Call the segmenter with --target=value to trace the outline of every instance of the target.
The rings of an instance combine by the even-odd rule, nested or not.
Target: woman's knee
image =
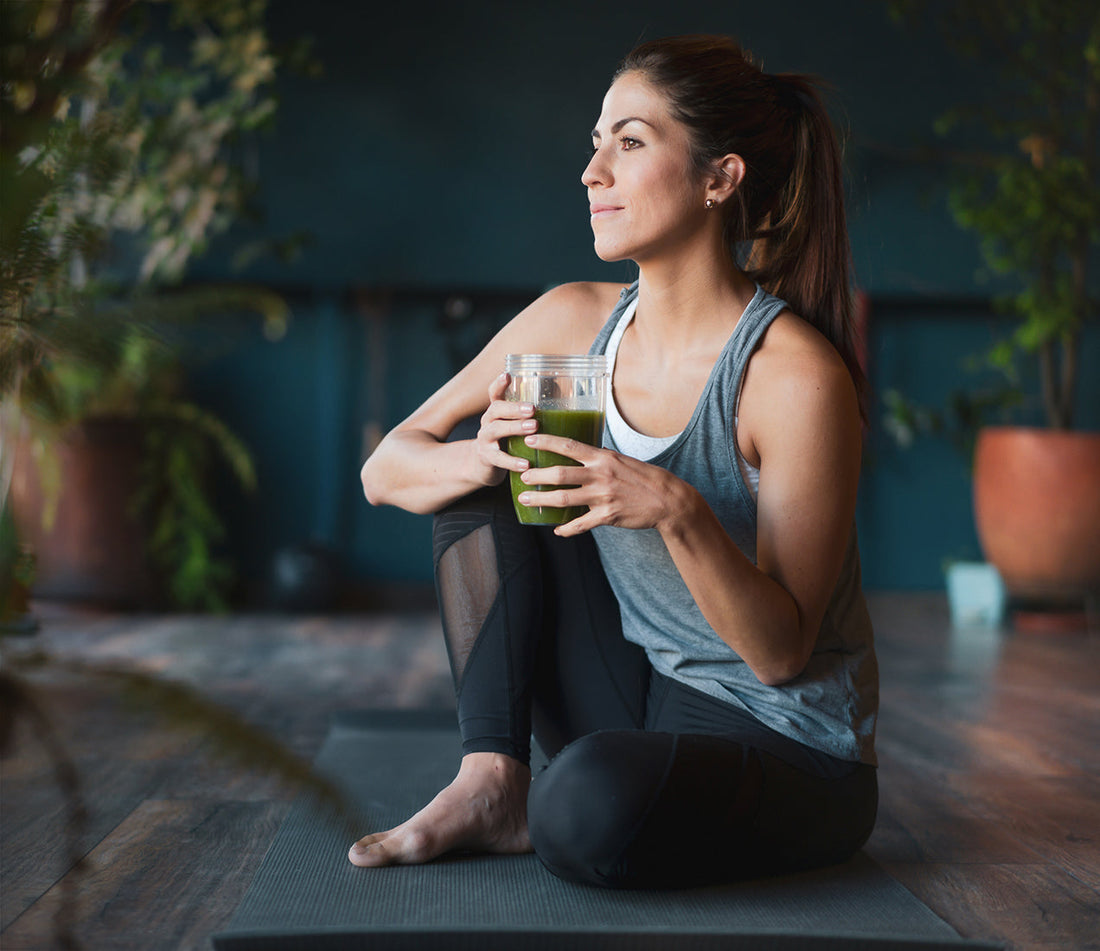
[[[561,878],[606,886],[628,885],[629,870],[623,866],[633,838],[661,787],[676,740],[670,735],[628,731],[602,731],[586,735],[565,747],[533,782],[528,801],[528,825],[532,844],[544,865]]]
[[[772,871],[787,872],[838,864],[852,857],[865,843],[873,830],[877,808],[877,780],[875,768],[865,764],[857,766],[846,776],[829,779],[814,776],[764,753],[764,775],[761,806],[755,820],[755,833],[758,849]]]

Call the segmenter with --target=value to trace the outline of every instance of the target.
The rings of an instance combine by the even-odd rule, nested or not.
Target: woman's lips
[[[598,203],[590,205],[590,213],[592,217],[596,217],[602,215],[621,210],[621,206],[616,206]]]

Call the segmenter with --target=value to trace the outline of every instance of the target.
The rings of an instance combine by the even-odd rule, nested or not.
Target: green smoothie
[[[604,421],[603,412],[592,410],[535,409],[535,418],[539,424],[538,432],[567,437],[595,446],[600,446]],[[531,525],[557,525],[565,523],[587,511],[585,505],[562,508],[520,505],[518,495],[524,491],[550,491],[571,486],[544,486],[528,485],[520,480],[520,473],[512,472],[510,476],[511,488],[515,510],[520,523]],[[527,459],[533,468],[545,468],[560,465],[579,465],[576,461],[562,455],[544,450],[536,450],[526,445],[522,436],[515,436],[508,439],[508,454]]]

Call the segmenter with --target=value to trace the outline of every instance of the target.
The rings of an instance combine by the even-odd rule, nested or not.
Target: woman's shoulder
[[[575,282],[557,285],[546,290],[512,319],[491,342],[488,348],[494,354],[513,352],[583,352],[590,346],[614,309],[625,285],[599,282]]]
[[[829,414],[853,409],[858,414],[854,383],[841,355],[823,334],[788,308],[779,313],[771,323],[750,363],[745,383],[742,403],[745,409],[756,408],[762,417],[778,407],[799,407],[802,412],[824,411]]]
[[[774,318],[748,365],[738,408],[738,441],[749,462],[760,468],[763,459],[784,460],[796,470],[810,452],[817,452],[825,444],[833,451],[858,457],[860,442],[860,412],[855,386],[843,359],[824,335],[787,308]]]
[[[523,341],[525,346],[537,347],[543,352],[572,352],[587,347],[596,336],[614,309],[624,288],[622,284],[596,282],[573,282],[554,286],[543,293],[520,313],[504,332],[516,346],[516,339]]]
[[[544,310],[553,310],[568,313],[579,319],[598,323],[601,327],[617,304],[626,285],[618,283],[582,281],[566,283],[554,286],[543,293],[532,306]]]
[[[781,384],[785,380],[795,381],[801,378],[817,384],[834,377],[839,372],[848,377],[848,371],[839,353],[826,337],[810,323],[798,316],[789,308],[785,308],[774,319],[764,336],[754,357],[763,373],[757,374]]]

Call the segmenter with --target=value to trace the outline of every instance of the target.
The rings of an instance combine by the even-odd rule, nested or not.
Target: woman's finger
[[[521,505],[556,508],[567,508],[581,504],[575,494],[571,496],[571,489],[558,489],[556,490],[528,490],[521,493],[518,498]]]
[[[514,439],[520,439],[537,431],[537,421],[530,417],[508,417],[485,420],[477,436],[483,456],[511,460],[505,467],[516,470],[528,468],[529,464],[527,460],[509,453],[509,443]]]
[[[510,376],[506,371],[494,379],[489,388],[490,402],[503,400],[511,380]]]
[[[594,527],[599,524],[599,520],[588,513],[576,517],[554,528],[554,533],[560,537],[573,537],[589,531]]]
[[[497,442],[510,437],[524,437],[537,431],[537,422],[534,418],[511,417],[507,418],[494,418],[483,421],[479,434],[479,438],[487,442]]]
[[[589,477],[583,466],[558,465],[539,468],[532,468],[525,473],[523,481],[530,485],[546,485],[576,486],[583,485],[590,481]],[[576,504],[567,502],[562,505]]]
[[[503,374],[490,385],[491,402],[483,415],[477,436],[478,454],[483,464],[494,468],[517,472],[522,472],[530,467],[528,459],[508,453],[508,443],[513,438],[522,438],[537,431],[537,422],[534,418],[534,407],[529,403],[512,402],[501,398],[507,386],[509,378],[507,374]]]
[[[547,433],[537,433],[526,438],[526,444],[531,448],[554,453],[576,461],[582,465],[595,461],[604,450],[573,438],[554,435]]]
[[[527,471],[530,467],[529,461],[522,457],[512,455],[504,449],[498,447],[487,449],[484,458],[490,460],[492,464],[500,468],[519,473]]]

